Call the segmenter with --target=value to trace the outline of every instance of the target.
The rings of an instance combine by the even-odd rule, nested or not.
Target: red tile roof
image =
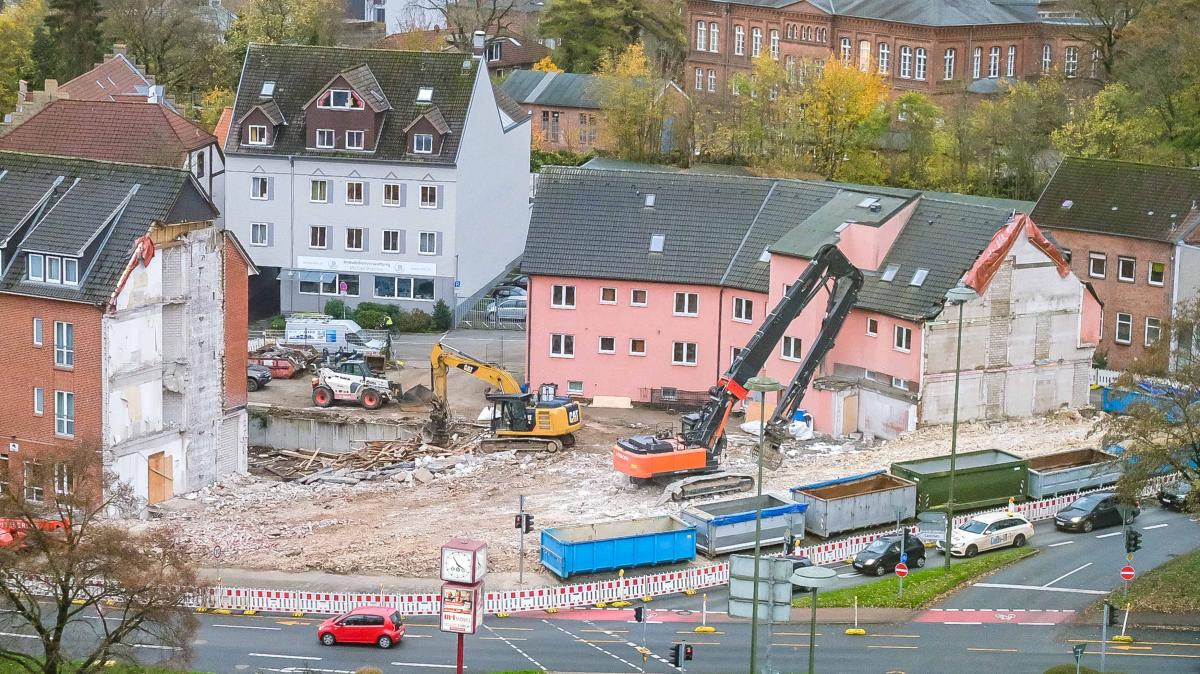
[[[139,102],[83,101],[60,99],[51,104],[0,139],[0,150],[16,151],[179,168],[185,164],[184,153],[216,142],[214,136],[193,122],[164,106]]]
[[[213,135],[217,138],[219,146],[224,150],[232,120],[233,112],[233,107],[225,107],[216,125]]]
[[[127,57],[121,54],[115,54],[94,68],[59,86],[59,91],[65,98],[88,101],[111,101],[123,96],[139,95],[144,102],[148,93],[147,88],[152,84]]]

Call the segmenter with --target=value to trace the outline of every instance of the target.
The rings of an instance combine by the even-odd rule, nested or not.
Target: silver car
[[[527,311],[528,301],[526,296],[515,296],[491,302],[488,306],[486,316],[488,322],[518,321],[522,322],[527,319]]]

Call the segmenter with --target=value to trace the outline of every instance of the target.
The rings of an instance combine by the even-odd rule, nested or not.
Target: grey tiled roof
[[[175,169],[0,151],[0,233],[15,234],[33,204],[49,192],[49,201],[35,213],[32,228],[23,230],[23,239],[11,239],[0,279],[0,292],[60,299],[88,303],[102,303],[110,296],[131,256],[136,239],[148,232],[155,221],[166,224],[216,217],[216,211],[195,185],[188,172]],[[80,285],[70,286],[26,281],[26,257],[22,252],[30,249],[75,256],[84,248],[88,249],[80,263]],[[136,191],[116,217],[110,217],[136,185]]]
[[[833,15],[865,18],[891,22],[925,26],[958,26],[995,25],[1039,22],[1036,0],[1009,3],[991,2],[987,0],[923,0],[904,2],[893,0],[810,0],[809,4],[826,13]],[[800,3],[794,0],[715,0],[736,4],[777,9]]]
[[[525,105],[531,105],[593,109],[599,109],[600,105],[594,93],[595,76],[587,74],[557,73],[528,70],[517,70],[507,77],[501,87],[518,102]]]
[[[382,112],[390,109],[391,105],[377,80],[367,64],[363,64],[340,73],[354,89],[362,94],[366,103],[374,112]]]
[[[811,257],[824,244],[837,242],[836,230],[841,224],[850,222],[876,226],[885,221],[906,204],[909,199],[873,192],[840,190],[809,216],[795,226],[769,247],[771,251],[799,257]],[[874,200],[879,206],[879,211],[873,211],[864,203],[868,200]]]
[[[367,65],[390,104],[375,151],[369,158],[415,163],[451,164],[455,162],[479,63],[470,56],[456,53],[416,52],[382,49],[253,44],[248,47],[246,60],[234,107],[234,120],[239,120],[254,106],[263,101],[259,96],[263,81],[276,81],[273,99],[289,124],[278,129],[274,144],[269,147],[240,145],[240,123],[231,124],[225,151],[245,155],[289,155],[340,156],[327,150],[310,151],[306,148],[304,120],[301,108],[328,82],[339,73]],[[419,88],[433,88],[432,103],[438,107],[451,130],[438,155],[415,155],[408,152],[404,130],[413,120],[427,111],[430,106],[416,102]],[[363,153],[348,153],[353,158],[363,158]]]
[[[529,118],[530,114],[523,108],[502,88],[493,84],[492,89],[498,107],[504,114],[515,122],[519,122]]]

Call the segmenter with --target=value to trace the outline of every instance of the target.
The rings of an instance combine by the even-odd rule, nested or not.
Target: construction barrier
[[[562,586],[485,593],[485,613],[490,614],[545,610],[558,610],[624,600],[628,601],[726,585],[729,580],[729,563],[720,563],[697,568]],[[404,615],[438,615],[440,607],[440,596],[435,594],[333,593],[243,588],[218,586],[194,597],[192,607],[205,610],[258,611],[315,614],[340,614],[362,605],[380,605],[394,608]],[[853,536],[798,549],[795,554],[807,557],[819,566],[848,559],[882,536],[893,535],[894,530]],[[1010,509],[1032,521],[1045,520],[1082,495],[1098,489],[1032,502],[1016,504]],[[1178,479],[1176,474],[1152,479],[1142,497],[1151,496],[1164,485]],[[979,512],[955,517],[955,526],[961,525]],[[987,512],[1010,510],[1002,507]],[[909,530],[917,534],[916,526]]]

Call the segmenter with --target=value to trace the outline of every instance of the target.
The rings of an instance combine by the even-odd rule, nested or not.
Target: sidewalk
[[[348,575],[334,574],[320,571],[298,572],[233,568],[229,567],[213,568],[198,568],[201,577],[215,584],[219,582],[225,586],[270,589],[333,592],[376,592],[392,594],[437,594],[443,582],[436,578],[417,578],[381,575]],[[525,572],[523,584],[518,584],[518,573],[491,573],[486,576],[485,587],[488,591],[527,589],[556,586],[560,584],[556,578],[545,574]]]

